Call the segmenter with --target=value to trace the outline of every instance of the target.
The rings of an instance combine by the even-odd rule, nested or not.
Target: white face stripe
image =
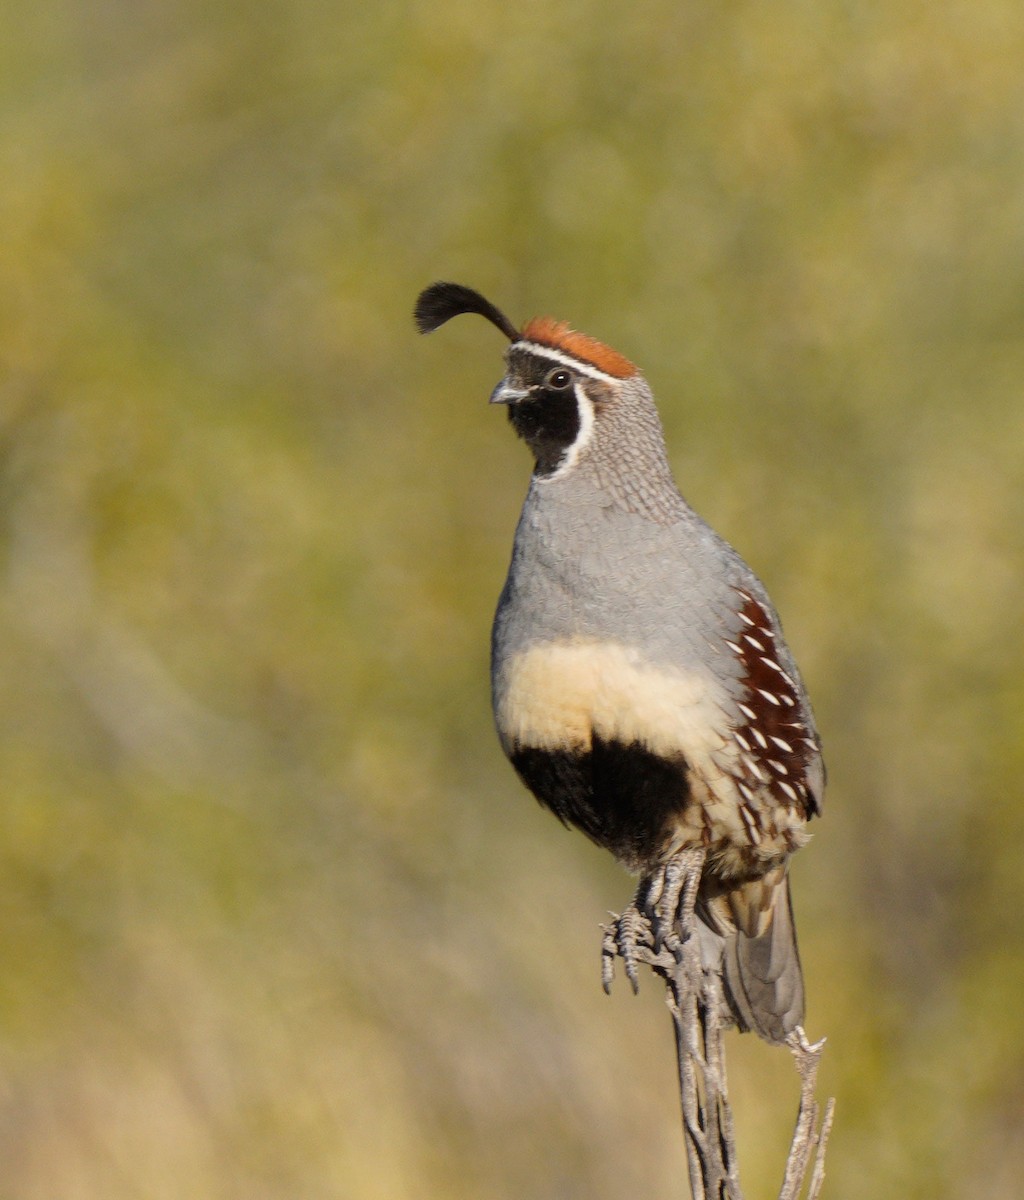
[[[539,482],[544,483],[559,479],[570,472],[575,465],[580,454],[589,442],[593,431],[595,418],[593,405],[583,389],[575,381],[573,387],[579,419],[579,429],[576,438],[565,452],[557,468],[548,475],[539,477]]]
[[[529,353],[545,358],[602,382],[614,385],[623,383],[622,379],[607,373],[589,363],[557,350],[535,342],[520,340],[512,344],[511,350],[521,349]]]

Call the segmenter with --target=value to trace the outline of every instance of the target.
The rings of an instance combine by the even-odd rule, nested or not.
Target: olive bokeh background
[[[501,372],[501,337],[469,317],[421,340],[409,318],[416,291],[437,277],[475,285],[518,320],[546,312],[604,339],[642,366],[658,395],[681,490],[745,555],[772,590],[816,705],[831,774],[825,817],[793,867],[812,1036],[830,1035],[820,1090],[839,1099],[826,1194],[832,1200],[1016,1198],[1024,1185],[1024,807],[1024,605],[1024,9],[1015,0],[882,4],[440,0],[80,3],[44,0],[0,13],[0,483],[1,489],[0,1196],[23,1200],[199,1197],[496,1200],[686,1194],[669,1020],[655,984],[602,996],[597,924],[632,888],[608,858],[537,809],[503,762],[490,725],[486,640],[530,463],[486,398]],[[789,1057],[731,1034],[728,1046],[744,1182],[752,1197],[777,1188],[798,1090]]]

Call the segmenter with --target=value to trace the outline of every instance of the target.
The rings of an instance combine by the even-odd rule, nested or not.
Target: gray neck
[[[550,476],[535,476],[533,487],[540,493],[563,484],[591,494],[602,503],[666,526],[684,518],[691,511],[679,493],[669,466],[661,423],[647,382],[640,375],[624,382],[615,394],[599,387],[587,389],[580,399],[581,405],[589,405],[593,417],[583,412],[578,440],[566,454],[561,465]]]

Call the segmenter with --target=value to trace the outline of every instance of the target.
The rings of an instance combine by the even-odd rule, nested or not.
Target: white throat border
[[[580,455],[591,441],[595,420],[595,416],[593,404],[579,383],[574,381],[573,387],[579,418],[579,429],[576,438],[565,451],[557,467],[551,473],[540,478],[539,482],[548,483],[559,480],[571,472],[575,466]]]

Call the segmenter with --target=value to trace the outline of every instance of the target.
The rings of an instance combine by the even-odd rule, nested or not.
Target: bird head
[[[519,331],[504,313],[472,288],[440,281],[426,288],[419,296],[413,316],[421,333],[431,332],[457,314],[476,313],[491,321],[509,340],[505,375],[492,392],[491,403],[506,405],[510,422],[535,455],[537,476],[549,478],[571,470],[583,448],[589,444],[596,424],[628,392],[631,398],[649,399],[649,393],[636,366],[622,355],[597,340],[573,329],[566,323],[544,317],[532,319]]]

